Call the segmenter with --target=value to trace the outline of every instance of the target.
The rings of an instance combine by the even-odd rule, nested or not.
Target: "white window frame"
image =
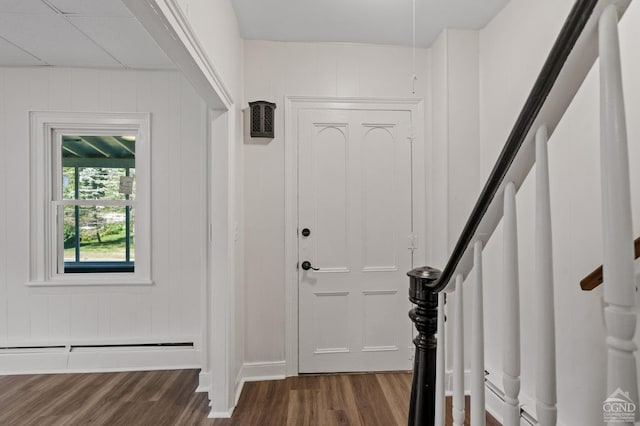
[[[150,113],[91,113],[30,111],[30,141],[31,145],[30,172],[30,269],[28,285],[33,286],[106,285],[153,285],[151,273],[151,186]],[[84,132],[122,134],[136,135],[136,195],[133,204],[136,210],[136,247],[134,272],[80,273],[69,273],[59,272],[58,257],[59,246],[55,204],[53,200],[53,179],[56,174],[53,169],[56,156],[54,150],[57,146],[56,137],[61,131],[65,133],[80,134]]]

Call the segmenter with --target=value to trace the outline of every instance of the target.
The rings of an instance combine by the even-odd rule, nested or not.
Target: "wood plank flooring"
[[[406,425],[411,379],[410,373],[390,373],[299,376],[284,380],[246,383],[232,419],[208,419],[209,408],[206,394],[194,393],[198,378],[198,370],[163,371],[86,374],[0,376],[0,425],[202,425],[223,426],[234,425],[287,426],[312,425],[327,426],[340,425],[383,426]],[[491,416],[487,415],[487,426],[499,425]],[[449,397],[446,410],[451,411]],[[449,415],[447,426],[452,423]]]

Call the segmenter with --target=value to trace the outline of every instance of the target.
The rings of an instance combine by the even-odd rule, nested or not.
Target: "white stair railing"
[[[485,385],[482,251],[500,221],[503,225],[503,274],[500,289],[503,312],[502,359],[503,393],[492,383],[489,389],[503,399],[503,425],[519,426],[522,417],[543,426],[554,426],[558,422],[555,315],[551,206],[547,143],[599,52],[600,68],[601,148],[604,273],[604,289],[607,359],[607,396],[619,392],[639,408],[634,336],[637,322],[632,219],[628,152],[618,36],[618,19],[628,6],[631,0],[577,0],[487,181],[444,270],[429,281],[425,286],[425,297],[439,291],[436,387],[436,426],[444,425],[444,368],[444,291],[453,291],[455,305],[453,331],[453,396],[452,415],[454,425],[463,425],[465,420],[464,377],[464,311],[463,298],[465,278],[473,271],[471,334],[471,426],[485,426]],[[535,413],[523,412],[519,399],[521,386],[520,303],[516,192],[535,163],[536,167],[536,191],[534,252],[536,332]],[[640,409],[621,422],[619,410],[609,414],[603,406],[605,423],[632,425],[638,420]]]
[[[453,349],[453,397],[452,412],[453,422],[454,426],[463,426],[465,417],[464,373],[464,320],[463,315],[464,311],[463,298],[463,279],[461,274],[456,277],[455,296],[454,346]]]
[[[483,280],[482,253],[483,245],[481,241],[477,241],[474,246],[474,276],[472,322],[472,338],[471,383],[471,426],[485,426],[486,421],[485,408],[485,376],[484,353],[484,319],[483,296]]]
[[[636,363],[634,355],[636,348],[633,338],[635,333],[637,318],[635,304],[634,261],[634,250],[628,153],[618,34],[618,12],[615,5],[610,5],[603,12],[599,22],[601,139],[601,162],[604,260],[603,267],[605,318],[607,333],[608,358],[607,377],[607,395],[613,395],[618,389],[623,392],[638,406],[638,397]],[[614,423],[633,425],[638,411],[634,409],[635,413],[632,420],[622,423]],[[621,420],[616,413],[609,413],[605,411],[604,415],[613,414],[612,421]]]
[[[538,424],[542,426],[556,425],[557,417],[555,331],[555,312],[553,276],[551,212],[547,145],[548,139],[546,126],[541,126],[536,133],[536,195],[535,276],[537,303],[536,304],[538,329],[537,336],[536,409]]]
[[[445,336],[445,301],[446,297],[444,292],[439,292],[438,297],[437,336],[437,342],[436,377],[435,391],[436,393],[435,410],[435,425],[445,425],[445,409],[446,405],[445,400],[445,374],[446,366],[445,349],[446,345]]]
[[[503,231],[504,242],[503,249],[503,282],[502,291],[504,295],[503,306],[504,310],[503,325],[503,382],[505,397],[503,410],[504,422],[505,426],[514,426],[520,424],[520,408],[519,404],[520,380],[520,314],[519,291],[518,248],[516,210],[516,191],[514,183],[510,182],[506,187],[504,193],[504,208]]]

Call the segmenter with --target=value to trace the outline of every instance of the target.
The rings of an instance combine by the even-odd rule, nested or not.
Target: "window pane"
[[[76,262],[76,247],[75,242],[76,228],[79,233],[79,262],[119,262],[134,261],[133,225],[134,221],[132,212],[129,213],[129,227],[127,227],[127,207],[99,206],[65,206],[64,213],[64,254],[65,262]],[[76,208],[78,217],[78,227],[75,226]]]
[[[76,189],[76,175],[74,167],[63,167],[62,186],[62,196],[64,200],[70,200],[77,199],[75,191]]]
[[[79,168],[78,191],[79,195],[79,199],[90,200],[124,200],[126,195],[119,193],[120,177],[125,175],[125,169],[97,168],[88,167],[90,168]]]
[[[64,262],[76,262],[76,241],[77,243],[76,234],[76,206],[64,206],[63,232],[64,256]]]
[[[130,261],[134,262],[135,258],[135,252],[134,248],[135,244],[135,233],[134,229],[135,217],[135,210],[133,207],[129,207],[129,251]]]
[[[134,191],[133,178],[135,174],[135,136],[98,136],[62,135],[62,197],[66,200],[80,199],[89,200],[121,200],[134,198]]]

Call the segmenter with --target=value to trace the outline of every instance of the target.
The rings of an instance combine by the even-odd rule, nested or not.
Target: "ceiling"
[[[313,42],[345,42],[408,45],[412,45],[412,0],[232,0],[239,21],[242,38],[248,39]],[[461,29],[481,29],[504,7],[508,0],[416,0],[416,44],[420,47],[429,47],[444,28]]]
[[[138,21],[129,11],[120,0],[0,0],[0,66],[54,66],[141,69],[171,69],[176,68]]]
[[[0,0],[0,66],[52,66],[139,69],[174,69],[175,67],[121,0]],[[317,42],[345,42],[408,45],[412,44],[412,0],[232,0],[244,39]],[[468,29],[481,29],[509,0],[416,0],[416,44],[421,47],[429,47],[443,28]]]

